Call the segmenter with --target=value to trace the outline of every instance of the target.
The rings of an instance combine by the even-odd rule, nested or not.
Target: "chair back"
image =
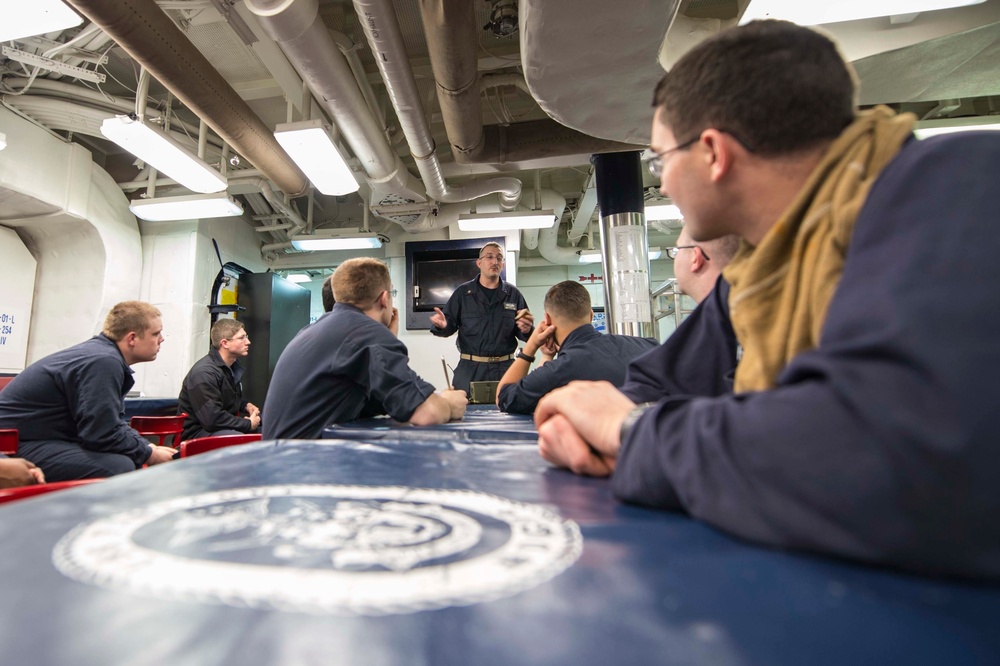
[[[196,438],[182,442],[180,448],[180,457],[183,458],[207,452],[213,450],[231,446],[244,444],[261,440],[263,436],[259,433],[251,434],[239,434],[211,436]]]
[[[38,495],[103,481],[103,478],[90,478],[86,479],[38,484],[4,489],[0,489],[0,504],[19,500]]]
[[[179,415],[163,416],[133,416],[130,421],[130,426],[140,434],[148,439],[156,438],[156,444],[163,446],[170,446],[177,448],[181,440],[186,412]]]
[[[17,454],[19,445],[19,433],[17,429],[9,428],[11,429],[0,429],[0,452],[9,456],[14,456]]]

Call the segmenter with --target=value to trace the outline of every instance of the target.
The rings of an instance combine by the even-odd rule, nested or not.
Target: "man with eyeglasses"
[[[739,248],[739,237],[731,234],[715,239],[695,244],[686,228],[682,228],[677,240],[677,246],[666,249],[669,258],[673,260],[674,273],[678,286],[683,293],[689,295],[697,303],[701,303],[715,287],[724,269]]]
[[[1000,178],[1000,137],[991,132],[952,134],[917,141],[911,133],[915,118],[883,107],[858,112],[854,75],[830,39],[814,30],[779,21],[757,21],[707,38],[684,55],[657,86],[651,146],[660,157],[661,188],[684,213],[686,229],[696,244],[736,232],[744,242],[723,275],[731,290],[704,327],[732,325],[744,353],[736,369],[734,391],[711,396],[677,382],[669,367],[651,368],[647,374],[659,390],[639,404],[606,383],[574,383],[543,398],[536,410],[541,455],[580,474],[612,475],[612,490],[622,499],[660,508],[679,509],[743,538],[775,546],[813,551],[930,574],[1000,579],[1000,502],[998,429],[1000,350],[996,286],[1000,281],[1000,234],[996,230],[995,184]],[[697,335],[680,352],[700,352]]]
[[[514,361],[518,340],[527,341],[533,330],[533,315],[528,313],[526,300],[516,287],[500,278],[504,265],[504,251],[498,243],[490,242],[481,248],[477,266],[481,270],[478,277],[459,286],[452,294],[444,309],[435,308],[435,314],[430,316],[432,335],[446,337],[458,332],[457,346],[460,352],[460,360],[454,372],[453,388],[469,392],[472,381],[499,381]]]
[[[261,421],[260,411],[257,406],[243,399],[241,380],[245,370],[237,360],[248,356],[251,343],[243,323],[231,318],[222,318],[215,322],[210,331],[211,348],[208,354],[194,364],[183,381],[178,400],[178,414],[187,413],[182,436],[184,440],[200,437],[258,432]]]
[[[275,367],[263,407],[264,439],[290,438],[318,439],[326,426],[378,415],[387,414],[397,421],[420,425],[436,425],[464,417],[467,400],[465,391],[445,390],[440,392],[410,369],[407,348],[398,338],[399,314],[393,303],[394,294],[387,265],[375,258],[352,258],[340,264],[330,279],[336,303],[331,311],[298,333],[284,350]]]

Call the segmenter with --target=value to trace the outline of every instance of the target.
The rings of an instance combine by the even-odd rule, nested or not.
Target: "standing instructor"
[[[480,273],[478,277],[459,286],[453,293],[443,311],[438,307],[430,318],[432,324],[431,333],[440,337],[447,337],[458,331],[457,345],[460,352],[460,361],[454,373],[453,388],[470,393],[470,383],[474,381],[499,381],[516,356],[517,340],[527,341],[533,329],[533,316],[528,312],[525,299],[516,287],[500,278],[504,265],[504,251],[498,243],[490,242],[481,249],[477,263]]]

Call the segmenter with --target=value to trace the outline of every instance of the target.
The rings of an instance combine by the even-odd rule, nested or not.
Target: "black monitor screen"
[[[414,311],[432,311],[434,307],[443,307],[458,286],[476,277],[480,271],[476,265],[477,257],[473,257],[414,261]]]

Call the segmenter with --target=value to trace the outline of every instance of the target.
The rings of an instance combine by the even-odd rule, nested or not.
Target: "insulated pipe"
[[[383,132],[387,129],[383,110],[378,103],[373,88],[369,82],[363,66],[357,53],[357,45],[346,35],[338,31],[330,30],[330,34],[339,49],[347,60],[349,66],[369,107],[371,114],[378,122]]]
[[[435,214],[428,214],[419,224],[419,231],[424,231],[446,227],[457,223],[460,214],[469,214],[473,208],[479,213],[487,213],[498,212],[502,209],[495,197],[488,195],[472,201],[441,205]],[[565,198],[556,191],[549,189],[542,189],[540,195],[541,209],[552,209],[557,217],[553,229],[558,231],[560,219],[566,207]],[[528,190],[522,194],[534,201],[535,192]],[[520,205],[517,210],[528,210],[528,206]],[[525,230],[524,235],[529,232],[537,230]]]
[[[597,207],[597,192],[594,183],[594,176],[588,178],[584,193],[580,200],[578,207],[574,215],[571,227],[568,233],[568,239],[571,244],[575,246],[583,236]]]
[[[382,131],[372,115],[347,61],[320,17],[317,0],[247,0],[246,5],[258,19],[267,34],[274,39],[304,82],[308,83],[317,98],[335,121],[344,139],[371,178],[378,180],[391,176],[396,170],[397,157],[383,136]]]
[[[274,39],[297,73],[313,92],[315,97],[336,124],[342,137],[361,164],[373,189],[392,194],[399,199],[422,202],[426,200],[426,188],[409,173],[390,145],[380,124],[372,114],[347,59],[319,15],[317,0],[247,0],[246,6],[255,15],[267,34]]]
[[[209,124],[222,139],[250,161],[282,190],[292,196],[300,196],[308,187],[308,180],[274,138],[273,133],[158,6],[153,0],[66,0],[70,5],[100,27],[190,109]]]
[[[435,147],[404,46],[400,29],[391,0],[354,0],[354,6],[362,25],[400,123],[428,193],[440,202],[454,202],[469,201],[490,193],[499,193],[502,210],[512,210],[520,199],[522,184],[517,178],[503,177],[470,183],[464,186],[452,187],[447,184],[435,152]],[[478,99],[477,79],[473,84]]]
[[[456,162],[462,164],[485,163],[498,164],[586,153],[620,152],[641,148],[634,145],[595,138],[568,128],[550,119],[519,123],[505,127],[497,126],[483,127],[476,54],[479,29],[475,16],[475,3],[465,0],[420,0],[420,8],[442,116]],[[521,86],[522,82],[511,79],[499,83]]]
[[[230,180],[230,187],[237,185],[251,186],[260,189],[261,194],[273,209],[289,220],[296,228],[296,233],[306,229],[307,225],[306,221],[301,218],[297,211],[284,201],[283,197],[277,194],[267,179],[261,178],[257,178],[237,179],[235,178]]]

